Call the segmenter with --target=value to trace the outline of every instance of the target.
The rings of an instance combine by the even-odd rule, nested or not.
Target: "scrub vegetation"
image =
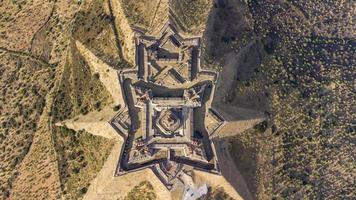
[[[157,198],[154,192],[153,187],[150,182],[146,181],[142,182],[133,188],[128,194],[125,198],[125,200],[153,200],[157,199]]]
[[[131,34],[125,35],[130,28],[148,33],[160,29],[170,13],[174,21],[182,30],[184,34],[202,35],[202,67],[218,69],[221,75],[232,75],[220,77],[224,83],[231,82],[231,88],[227,89],[220,103],[262,111],[266,117],[265,121],[238,135],[227,138],[231,146],[230,151],[235,164],[247,183],[247,187],[256,199],[354,199],[356,195],[354,182],[356,153],[355,148],[356,119],[355,110],[355,52],[356,42],[354,17],[355,9],[354,2],[349,0],[266,0],[262,1],[248,0],[169,0],[93,0],[83,1],[49,0],[38,1],[28,0],[5,0],[0,2],[0,189],[0,199],[38,199],[49,198],[80,199],[87,193],[88,187],[101,168],[113,145],[112,141],[81,131],[76,132],[67,128],[54,126],[58,122],[99,110],[113,103],[112,98],[101,82],[99,75],[91,72],[90,66],[77,49],[74,42],[79,41],[99,58],[115,69],[133,67],[126,60],[133,55]],[[124,199],[157,199],[156,194],[150,182],[143,182],[130,191]],[[207,199],[230,199],[222,188],[209,189]],[[123,19],[128,21],[129,27],[119,27]],[[124,11],[119,13],[118,4]]]
[[[1,89],[0,102],[0,188],[1,198],[7,198],[10,194],[12,184],[18,173],[18,167],[28,152],[33,140],[33,138],[37,129],[39,120],[46,102],[46,96],[50,89],[53,85],[54,69],[32,60],[28,58],[0,51],[0,87]]]
[[[172,1],[171,2],[171,9],[174,15],[174,18],[184,31],[190,33],[197,33],[202,32],[206,25],[207,19],[208,19],[208,15],[213,4],[213,1],[209,0],[197,0],[193,1],[185,0],[174,0]]]
[[[251,1],[248,5],[254,24],[254,30],[262,53],[258,65],[253,66],[249,72],[237,75],[235,89],[229,96],[229,102],[233,104],[239,104],[246,100],[255,101],[268,117],[268,126],[271,130],[271,134],[265,134],[269,139],[262,143],[271,147],[270,151],[261,151],[255,159],[257,163],[257,170],[262,169],[263,173],[256,173],[258,179],[263,180],[263,174],[269,174],[270,183],[255,182],[255,187],[266,187],[261,192],[257,192],[258,199],[272,198],[277,199],[293,198],[324,199],[352,199],[355,195],[352,177],[356,170],[353,164],[355,157],[355,150],[353,140],[355,132],[354,112],[352,107],[355,103],[355,69],[354,62],[355,40],[350,31],[353,26],[350,22],[351,18],[348,13],[352,13],[351,5],[347,2],[335,1],[331,2],[317,1],[312,3],[308,1],[265,1],[261,2]],[[242,148],[254,141],[261,136],[257,133],[246,141],[241,143],[249,134],[239,137],[237,147],[232,148]],[[338,12],[327,12],[330,7],[345,14],[343,19]],[[247,54],[241,58],[247,60],[251,59]],[[261,163],[258,156],[267,158]],[[247,177],[251,170],[243,171]],[[256,107],[250,103],[249,108]]]

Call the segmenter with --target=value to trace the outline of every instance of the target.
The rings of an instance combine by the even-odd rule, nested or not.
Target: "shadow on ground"
[[[234,89],[238,81],[245,76],[250,76],[259,65],[265,53],[262,49],[262,43],[254,37],[253,24],[250,17],[247,5],[239,1],[225,0],[216,0],[209,14],[206,29],[203,35],[202,67],[210,69],[219,70],[220,74],[216,88],[212,107],[222,114],[227,122],[235,122],[235,121],[244,123],[257,121],[265,117],[263,110],[254,110],[254,107],[236,107],[236,101],[233,101]],[[235,164],[235,158],[228,153],[227,143],[228,138],[221,139],[217,138],[213,143],[219,143],[217,152],[222,161],[221,166],[222,173],[225,178],[235,189],[243,199],[255,199],[254,195],[252,195],[248,185],[252,185],[253,180],[243,180],[244,174],[240,174]],[[236,143],[234,149],[238,148],[242,148],[241,144]],[[259,109],[265,106],[257,106]]]

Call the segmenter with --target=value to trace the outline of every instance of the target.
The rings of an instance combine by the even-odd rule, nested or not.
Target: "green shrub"
[[[254,126],[254,129],[259,133],[264,133],[266,130],[268,126],[268,125],[267,121],[264,121]]]

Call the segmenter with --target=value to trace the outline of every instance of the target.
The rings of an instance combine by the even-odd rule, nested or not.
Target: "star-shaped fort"
[[[55,124],[76,130],[85,130],[89,133],[107,138],[116,142],[101,171],[92,182],[84,199],[120,199],[133,187],[144,181],[150,181],[159,199],[191,199],[198,198],[200,194],[206,193],[207,187],[223,187],[228,194],[235,199],[241,199],[241,195],[248,199],[251,195],[242,177],[234,166],[228,150],[230,145],[222,139],[231,136],[250,128],[263,120],[263,115],[253,111],[223,104],[224,95],[230,86],[233,79],[221,79],[220,73],[225,78],[234,73],[234,65],[229,64],[220,72],[205,69],[200,66],[201,48],[201,37],[182,37],[172,20],[168,20],[161,30],[153,35],[146,35],[136,31],[134,45],[135,53],[134,68],[118,70],[104,62],[80,42],[76,40],[76,47],[88,64],[92,73],[97,75],[110,94],[113,100],[112,104],[99,111],[95,111]],[[112,105],[121,105],[117,112],[112,109]],[[250,116],[250,118],[236,118],[236,116]]]
[[[210,138],[224,123],[224,119],[210,107],[214,94],[218,73],[213,71],[202,70],[200,66],[200,38],[182,38],[171,24],[167,23],[157,37],[141,35],[136,39],[136,68],[122,71],[119,75],[125,102],[128,109],[119,113],[112,119],[111,124],[124,139],[124,146],[121,151],[119,164],[116,171],[116,175],[121,175],[145,168],[151,168],[168,189],[172,188],[179,179],[182,171],[192,169],[204,170],[211,173],[220,174],[220,169],[214,145]]]

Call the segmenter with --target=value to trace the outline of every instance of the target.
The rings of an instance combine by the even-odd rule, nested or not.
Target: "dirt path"
[[[156,7],[153,17],[150,23],[150,30],[152,28],[154,20],[155,20],[157,13],[158,10],[160,6],[162,0],[159,0]]]
[[[30,53],[29,52],[17,51],[7,49],[4,47],[0,47],[0,52],[2,51],[19,56],[21,57],[28,58],[36,62],[40,62],[39,63],[48,67],[52,67],[54,66],[50,64],[45,60]]]
[[[53,16],[55,9],[56,4],[54,3],[56,3],[54,0],[53,4],[50,14],[48,17],[39,29],[36,31],[31,39],[29,47],[29,52],[32,52],[33,44],[34,40],[39,32],[45,27]]]
[[[19,170],[19,175],[15,180],[12,188],[11,195],[9,199],[40,199],[44,198],[49,199],[57,199],[57,197],[61,195],[60,181],[59,176],[57,160],[54,147],[51,140],[51,133],[47,123],[49,117],[41,117],[40,126],[34,137],[33,142],[29,151],[20,165]]]
[[[54,83],[54,86],[50,92],[46,95],[46,103],[39,121],[37,130],[34,136],[33,141],[28,153],[24,158],[19,167],[19,173],[14,182],[9,199],[41,199],[39,198],[58,199],[61,195],[61,191],[57,157],[52,136],[51,128],[52,126],[52,120],[48,113],[50,113],[54,101],[54,97],[60,84],[62,71],[63,68],[57,68],[56,75],[57,79]]]
[[[233,105],[230,105],[225,102],[226,97],[233,88],[236,81],[236,77],[240,68],[242,64],[241,60],[248,51],[252,48],[256,41],[251,41],[248,45],[241,50],[239,54],[231,53],[226,56],[223,71],[219,75],[214,98],[212,105],[223,116],[226,121],[226,123],[219,133],[219,137],[224,137],[238,134],[252,127],[265,119],[264,113],[256,110],[247,109]]]
[[[243,132],[248,129],[252,128],[256,124],[264,120],[265,118],[264,114],[256,110],[247,109],[230,105],[226,103],[226,98],[235,85],[237,75],[243,64],[242,60],[256,42],[251,40],[244,48],[242,48],[238,54],[232,52],[225,56],[223,65],[224,69],[220,72],[212,105],[224,118],[226,121],[225,125],[219,130],[218,137],[222,138],[232,136]],[[222,173],[226,183],[225,185],[220,185],[223,183],[219,183],[218,178],[212,179],[212,184],[223,186],[227,193],[234,198],[239,199],[245,199],[249,200],[254,198],[247,186],[246,182],[239,171],[236,167],[228,150],[228,144],[221,140],[217,140],[216,149],[217,155],[221,168]],[[209,181],[209,177],[204,177],[208,183]]]
[[[148,34],[153,35],[158,35],[164,25],[167,21],[169,17],[169,1],[171,0],[159,0],[159,2],[155,11],[154,17],[153,17],[149,27]]]

